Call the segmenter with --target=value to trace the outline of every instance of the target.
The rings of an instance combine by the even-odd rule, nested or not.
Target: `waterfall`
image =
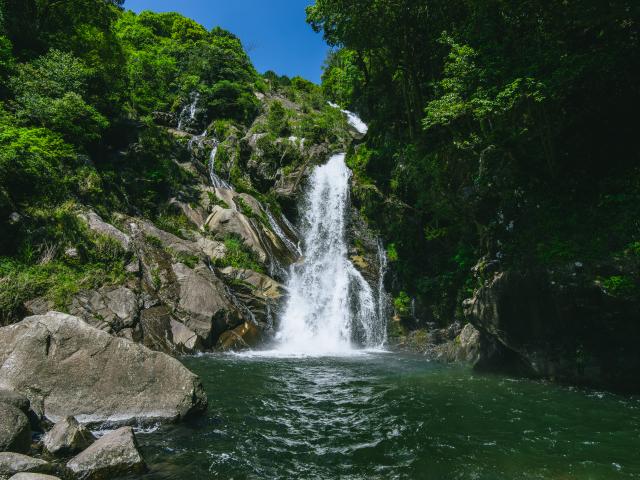
[[[368,131],[368,126],[362,121],[358,115],[350,111],[343,109],[338,105],[332,102],[328,102],[329,105],[334,108],[340,109],[341,112],[346,115],[348,124],[352,127],[361,135],[365,135]]]
[[[215,173],[215,159],[218,149],[219,142],[215,139],[209,158],[208,164],[208,168],[209,176],[211,184],[214,188],[222,188],[226,189],[233,190],[232,186],[221,178]]]
[[[185,126],[189,127],[195,121],[196,115],[198,111],[198,105],[200,98],[200,92],[194,92],[190,95],[191,103],[184,106],[179,115],[177,129],[182,131]]]
[[[280,328],[276,336],[279,350],[286,353],[319,354],[338,354],[348,352],[357,346],[368,348],[379,347],[384,342],[385,318],[379,315],[378,303],[371,287],[348,259],[347,254],[346,229],[349,195],[349,181],[351,173],[345,164],[345,154],[339,154],[331,157],[327,163],[316,168],[312,174],[303,204],[300,231],[302,240],[303,260],[291,266],[287,283],[288,298],[280,322]]]

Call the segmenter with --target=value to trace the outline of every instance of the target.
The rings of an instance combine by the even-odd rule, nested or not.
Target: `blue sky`
[[[321,68],[328,49],[320,34],[316,34],[306,22],[305,6],[313,3],[313,0],[126,0],[123,7],[138,12],[146,9],[158,12],[176,11],[197,21],[209,29],[218,25],[237,35],[242,41],[258,71],[263,72],[270,69],[280,74],[291,76],[299,75],[317,83],[320,82]]]

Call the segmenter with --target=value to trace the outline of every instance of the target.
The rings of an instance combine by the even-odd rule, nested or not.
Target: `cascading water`
[[[218,141],[216,140],[210,154],[208,164],[208,169],[210,181],[212,186],[216,188],[222,188],[226,189],[233,190],[232,186],[217,175],[215,171],[215,159],[217,154],[218,148]]]
[[[345,164],[345,154],[339,154],[331,157],[325,165],[316,168],[310,179],[310,186],[305,196],[301,226],[301,234],[303,242],[303,261],[292,266],[287,284],[288,300],[280,320],[280,329],[276,336],[279,351],[287,353],[314,354],[339,354],[349,352],[356,346],[371,348],[380,347],[385,339],[385,319],[379,316],[377,301],[371,288],[347,257],[346,227],[349,195],[349,180],[351,173]]]
[[[195,122],[198,111],[198,105],[200,98],[200,92],[193,92],[190,96],[191,100],[190,104],[185,105],[179,115],[177,129],[182,130],[187,127],[191,127],[194,122]]]

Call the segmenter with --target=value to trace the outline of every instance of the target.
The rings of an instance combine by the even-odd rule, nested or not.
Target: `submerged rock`
[[[0,403],[0,451],[8,451],[25,453],[29,451],[31,442],[31,432],[29,420],[25,413],[15,406],[4,403]]]
[[[68,416],[73,416],[83,423],[166,421],[173,421],[205,409],[207,402],[200,380],[176,360],[162,353],[152,351],[141,345],[116,337],[92,327],[76,317],[56,312],[50,312],[45,315],[29,317],[17,324],[0,328],[0,386],[21,391],[28,395],[33,409],[55,423]]]
[[[74,417],[68,417],[55,424],[55,425],[45,436],[43,440],[44,448],[50,453],[56,455],[65,455],[75,453],[85,449],[95,441],[93,434],[85,427],[77,422]]]
[[[142,473],[146,468],[144,461],[138,450],[137,444],[132,427],[123,427],[105,435],[67,463],[67,468],[81,479],[96,480],[109,479],[132,473]]]

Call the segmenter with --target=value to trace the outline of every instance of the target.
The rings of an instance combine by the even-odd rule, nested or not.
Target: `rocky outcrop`
[[[31,442],[31,432],[29,420],[23,411],[15,406],[4,403],[0,403],[0,451],[8,451],[26,453],[29,451]]]
[[[141,307],[139,297],[130,289],[123,286],[106,286],[95,290],[81,292],[73,298],[69,311],[70,314],[81,318],[91,325],[101,330],[111,333],[116,333],[126,328],[133,328],[137,323]]]
[[[92,327],[76,317],[51,311],[47,315],[29,317],[19,323],[0,329],[0,387],[24,392],[30,399],[32,408],[52,422],[56,422],[68,416],[73,416],[83,423],[169,421],[180,419],[206,408],[206,397],[199,379],[176,360],[164,354],[152,351],[141,345],[116,337]]]
[[[593,276],[584,274],[580,265],[565,271],[547,272],[541,271],[533,272],[501,271],[488,275],[484,283],[464,305],[466,318],[479,329],[482,335],[482,347],[477,367],[482,369],[509,370],[527,375],[580,384],[585,384],[626,391],[640,391],[640,351],[637,347],[637,340],[640,336],[640,323],[631,319],[637,318],[640,307],[633,299],[612,296],[592,280]]]
[[[47,461],[30,457],[19,453],[7,452],[0,452],[0,477],[5,476],[10,476],[21,472],[40,473],[49,473],[53,471],[53,466],[49,463]]]
[[[137,443],[131,427],[123,427],[105,435],[67,463],[67,468],[73,472],[80,480],[105,480],[129,474],[143,473],[146,468],[144,461],[138,450]]]
[[[76,453],[83,450],[91,445],[96,439],[89,430],[78,422],[74,417],[67,417],[55,424],[51,430],[47,432],[43,440],[44,447],[47,452],[54,455],[66,455]]]
[[[129,251],[131,248],[131,238],[117,228],[103,220],[99,215],[92,211],[87,211],[78,215],[78,217],[86,223],[89,229],[101,235],[108,237],[120,245],[124,250]]]

